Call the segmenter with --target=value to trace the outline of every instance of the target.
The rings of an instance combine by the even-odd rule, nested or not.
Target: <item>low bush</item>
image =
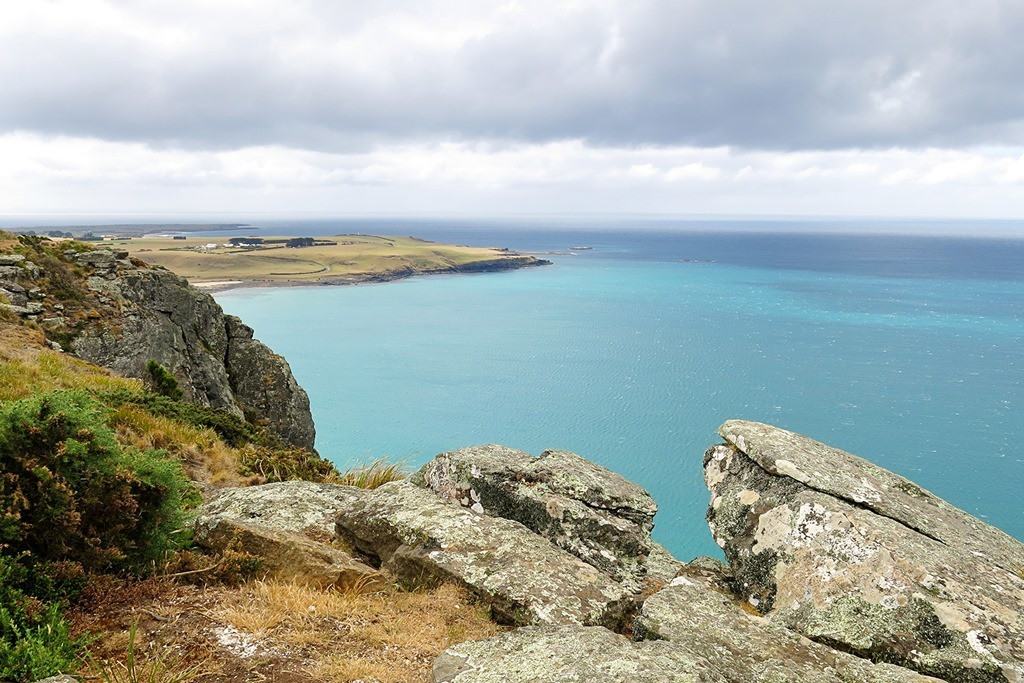
[[[159,451],[122,448],[106,422],[106,408],[83,392],[59,391],[11,402],[0,409],[0,545],[7,554],[24,554],[32,564],[69,560],[81,563],[86,569],[122,569],[138,572],[183,543],[184,508],[197,501],[197,494],[185,477],[180,464]]]
[[[29,571],[12,558],[0,555],[0,681],[35,681],[57,673],[74,669],[84,642],[70,636],[69,626],[62,613],[60,604],[56,602],[48,604],[26,592],[25,587],[32,584]]]
[[[148,361],[146,368],[153,388],[158,395],[174,400],[178,400],[182,398],[183,394],[174,375],[170,372],[162,365],[156,361],[152,359]]]
[[[319,482],[338,482],[340,476],[334,465],[314,452],[302,448],[286,447],[269,447],[256,444],[250,444],[238,450],[242,473],[257,476],[264,482],[273,482],[291,480],[301,480]]]

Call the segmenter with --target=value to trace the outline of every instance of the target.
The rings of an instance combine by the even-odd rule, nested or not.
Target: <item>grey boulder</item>
[[[726,680],[741,682],[770,681],[781,683],[839,683],[850,681],[869,683],[919,682],[936,680],[903,668],[886,664],[876,664],[814,642],[764,618],[743,610],[731,596],[721,591],[717,576],[688,568],[669,585],[646,600],[635,623],[635,633],[643,637],[670,641],[695,660],[710,662]]]
[[[430,584],[450,580],[465,586],[489,604],[496,619],[513,624],[618,624],[629,595],[608,576],[542,538],[518,522],[474,513],[408,481],[391,482],[369,492],[339,513],[337,523],[339,537],[380,562],[381,566],[408,584]]]
[[[726,444],[710,448],[705,457],[705,478],[712,495],[707,517],[715,539],[724,550],[735,576],[733,585],[740,597],[778,623],[810,638],[870,659],[891,662],[950,681],[1024,681],[1024,545],[897,475],[850,454],[797,434],[764,424],[733,420],[719,428]]]
[[[413,479],[443,497],[479,513],[515,520],[591,565],[610,575],[634,593],[642,590],[648,572],[647,561],[654,546],[650,537],[657,505],[642,487],[569,451],[548,450],[536,458],[525,452],[498,445],[482,445],[440,454],[424,466]]]
[[[302,534],[314,540],[329,541],[335,538],[335,521],[340,511],[349,507],[366,492],[362,489],[350,486],[302,481],[286,481],[253,486],[220,489],[200,508],[197,523],[210,526],[222,518],[277,531]]]

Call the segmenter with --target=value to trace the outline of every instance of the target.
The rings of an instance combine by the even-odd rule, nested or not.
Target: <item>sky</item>
[[[0,15],[0,215],[200,215],[204,214],[359,215],[670,214],[1024,218],[1024,3],[1019,0],[776,0],[772,2],[613,0],[487,2],[483,0],[282,1],[248,0],[38,0],[6,3]]]

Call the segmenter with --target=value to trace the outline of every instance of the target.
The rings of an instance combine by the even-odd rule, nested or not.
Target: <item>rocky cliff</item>
[[[508,630],[495,637],[453,646],[433,662],[434,683],[551,683],[571,681],[873,682],[946,680],[967,683],[1024,681],[1024,544],[964,513],[905,479],[840,450],[769,425],[731,420],[719,430],[725,441],[707,451],[703,462],[711,498],[707,520],[728,562],[703,557],[683,564],[650,539],[657,507],[645,490],[569,452],[549,450],[538,457],[501,446],[481,446],[440,454],[407,481],[389,483],[371,492],[342,486],[295,483],[226,490],[206,506],[197,521],[197,538],[213,551],[233,544],[257,555],[271,554],[268,571],[295,578],[296,567],[308,567],[309,580],[342,583],[372,579],[414,586],[457,583],[475,595]],[[312,542],[323,548],[307,557],[302,549]],[[301,555],[283,564],[279,557]]]
[[[269,429],[287,444],[313,449],[315,432],[307,395],[294,378],[287,362],[253,337],[252,330],[224,312],[210,295],[195,288],[169,271],[129,258],[127,252],[87,247],[79,243],[55,243],[25,237],[0,258],[0,294],[5,295],[10,310],[42,326],[52,342],[82,358],[126,376],[149,380],[148,362],[156,361],[174,375],[187,400],[227,411]]]

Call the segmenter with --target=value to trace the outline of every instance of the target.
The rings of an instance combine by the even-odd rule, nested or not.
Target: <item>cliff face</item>
[[[286,361],[252,336],[252,330],[225,313],[209,294],[194,288],[172,272],[128,258],[126,252],[76,247],[61,251],[36,243],[27,243],[27,260],[6,274],[11,288],[37,292],[35,307],[16,311],[39,322],[51,337],[77,356],[129,377],[148,378],[147,363],[153,359],[174,374],[187,400],[230,412],[271,430],[288,444],[313,449],[315,432],[307,395],[295,380]]]

